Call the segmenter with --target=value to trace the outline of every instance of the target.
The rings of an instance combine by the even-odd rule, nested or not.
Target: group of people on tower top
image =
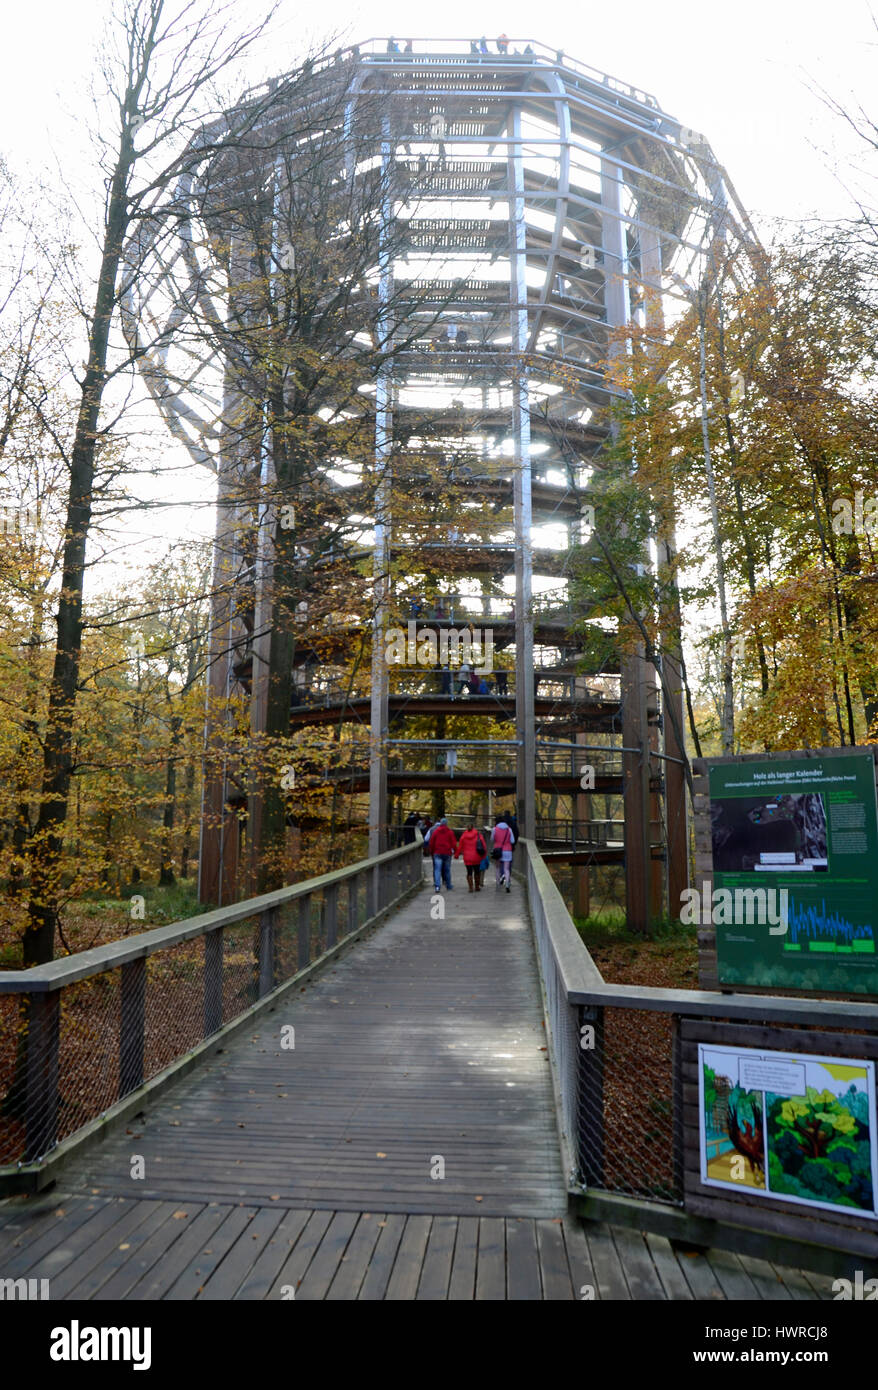
[[[413,53],[413,44],[411,39],[406,39],[402,45],[392,35],[387,41],[386,50],[388,54]],[[470,53],[488,55],[490,51],[486,37],[482,36],[479,40],[470,40]],[[510,53],[508,36],[503,32],[496,40],[497,53],[502,55]],[[524,56],[532,56],[534,51],[532,46],[529,42],[523,50]],[[517,55],[518,50],[512,49],[512,53]]]

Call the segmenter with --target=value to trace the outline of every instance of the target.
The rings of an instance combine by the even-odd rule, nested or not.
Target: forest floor
[[[645,937],[628,929],[621,914],[606,912],[600,916],[575,919],[581,937],[607,983],[642,985],[669,988],[698,989],[698,961],[696,928],[676,923],[663,923]]]
[[[83,951],[192,916],[203,910],[196,901],[197,881],[194,877],[165,887],[140,883],[127,890],[125,897],[94,893],[64,902],[61,914],[60,939],[56,947],[56,956]],[[24,924],[23,904],[21,911],[4,911],[0,917],[0,970],[21,968],[21,936]]]

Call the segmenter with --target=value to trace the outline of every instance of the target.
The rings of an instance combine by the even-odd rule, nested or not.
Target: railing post
[[[274,989],[275,977],[274,920],[276,911],[269,907],[260,914],[259,925],[258,960],[259,971],[258,978],[258,998],[263,997]]]
[[[223,928],[220,927],[206,933],[204,948],[204,1036],[206,1037],[220,1029],[222,1025],[223,943]]]
[[[602,1186],[604,1182],[604,1151],[605,1145],[604,1110],[604,1008],[597,1007],[584,1007],[580,1010],[579,1093],[579,1132],[578,1155],[582,1179],[586,1186]],[[593,1029],[593,1036],[583,1033],[583,1024]]]
[[[336,882],[324,891],[324,916],[325,938],[325,950],[331,949],[337,942],[338,934],[338,885]]]
[[[375,864],[369,873],[367,881],[367,919],[371,919],[378,915],[380,909],[381,865]]]
[[[348,880],[348,900],[347,904],[348,926],[348,934],[353,933],[357,928],[358,922],[359,874],[354,874]]]
[[[310,962],[311,910],[311,896],[310,892],[299,899],[298,926],[297,963],[299,970],[307,967]]]
[[[118,1094],[121,1098],[143,1084],[144,1076],[145,1010],[146,988],[146,957],[121,966],[121,1000],[119,1074]]]
[[[683,1083],[681,1017],[675,1012],[672,1016],[672,1130],[674,1199],[682,1201],[684,1190],[684,1167]]]
[[[24,1162],[36,1161],[53,1147],[57,1137],[60,1024],[60,989],[29,995],[27,1031]]]

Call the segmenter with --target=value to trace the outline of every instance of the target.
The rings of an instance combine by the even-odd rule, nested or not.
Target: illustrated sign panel
[[[804,760],[762,760],[712,767],[709,772],[713,874],[712,918],[715,925],[718,974],[721,983],[845,993],[878,994],[878,957],[875,940],[878,923],[878,820],[873,757],[869,754],[830,755]]]
[[[828,1210],[850,1210],[878,1220],[878,1149],[876,1145],[875,1066],[874,1062],[699,1044],[701,1182],[706,1185]]]

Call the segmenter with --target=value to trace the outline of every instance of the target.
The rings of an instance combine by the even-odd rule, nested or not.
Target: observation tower
[[[143,374],[168,424],[196,461],[218,474],[218,519],[208,736],[231,698],[246,709],[254,738],[270,728],[274,650],[282,601],[295,612],[288,733],[318,750],[322,730],[333,747],[322,772],[315,754],[287,790],[291,820],[301,788],[333,784],[369,854],[385,849],[412,808],[485,821],[495,811],[515,808],[521,833],[574,866],[574,906],[585,912],[596,873],[616,864],[631,925],[677,906],[687,881],[688,829],[683,752],[683,699],[673,641],[661,651],[664,680],[640,649],[619,651],[595,670],[582,666],[584,623],[570,588],[571,557],[592,535],[593,503],[620,393],[606,374],[630,324],[661,329],[667,299],[696,285],[713,244],[753,241],[746,215],[704,137],[663,111],[654,97],[535,41],[374,40],[338,52],[252,96],[234,116],[260,150],[254,159],[205,146],[203,167],[179,182],[174,233],[146,228],[137,244],[126,331],[144,349]],[[299,488],[277,466],[277,419],[270,428],[246,358],[232,346],[226,301],[248,300],[239,322],[254,325],[271,314],[253,293],[255,248],[264,243],[271,278],[285,293],[315,255],[299,205],[310,178],[312,197],[335,199],[340,265],[356,236],[352,197],[375,236],[351,275],[345,369],[364,361],[360,384],[338,412],[370,434],[369,459],[353,463],[333,436]],[[249,855],[258,854],[261,790],[226,759],[208,759],[200,862],[201,897],[217,903],[240,891]],[[441,635],[472,630],[491,648],[484,689],[461,685],[452,643],[446,672]],[[279,598],[277,546],[283,539],[284,509],[311,520],[291,553],[307,575],[307,589]],[[220,235],[236,190],[262,200],[262,233]],[[183,341],[189,316],[217,319],[210,353]],[[672,574],[675,538],[656,534],[643,563]],[[345,614],[314,603],[323,583],[358,595]],[[330,506],[332,541],[320,548],[321,485]],[[305,158],[330,132],[333,160]],[[325,400],[312,419],[331,419]]]

